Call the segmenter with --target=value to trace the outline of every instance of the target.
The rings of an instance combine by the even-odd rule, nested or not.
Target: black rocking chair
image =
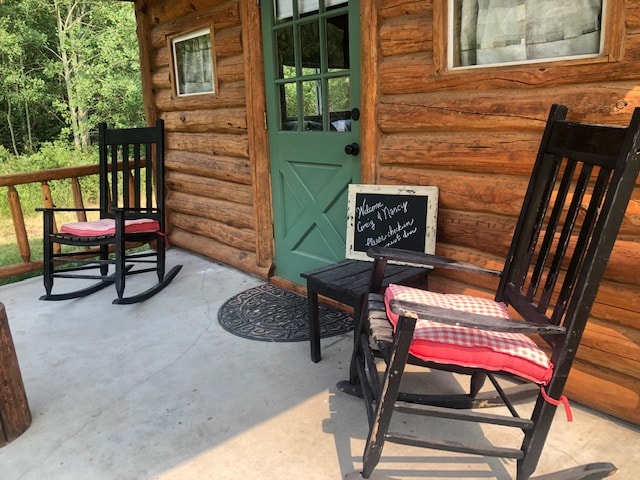
[[[158,120],[155,127],[123,129],[108,129],[105,123],[99,125],[100,189],[100,207],[95,209],[43,208],[44,218],[44,284],[46,293],[40,300],[65,300],[85,296],[115,283],[117,294],[114,304],[130,304],[146,300],[160,291],[172,281],[182,266],[175,266],[165,274],[165,255],[166,245],[164,207],[164,128],[162,120]],[[125,297],[125,280],[128,275],[146,272],[157,272],[157,284],[142,293]],[[99,220],[64,224],[56,231],[54,212],[76,212],[99,211]],[[55,278],[71,278],[98,281],[90,286],[66,293],[52,293]],[[154,248],[143,251],[139,248],[146,244]],[[60,245],[68,246],[61,250]]]
[[[370,478],[381,457],[385,441],[461,453],[517,459],[517,480],[527,480],[536,470],[558,403],[567,403],[562,393],[640,169],[640,109],[636,109],[628,128],[566,122],[567,107],[555,105],[552,107],[503,272],[489,270],[438,256],[381,248],[369,251],[374,261],[370,293],[364,301],[357,328],[350,380],[338,384],[339,389],[362,396],[366,404],[370,429],[363,458],[363,470],[348,477]],[[466,295],[446,295],[408,287],[391,286],[380,293],[380,281],[388,260],[500,277],[494,300]],[[428,436],[389,431],[393,411],[515,428],[522,431],[517,449],[494,444],[479,446],[433,438],[438,432],[426,432]],[[412,376],[423,374],[422,387],[429,389],[429,371],[417,374],[413,370],[421,367],[471,375],[469,393],[449,396],[413,390],[401,385],[407,362],[412,365]],[[600,479],[615,473],[617,467],[607,462],[579,466],[537,478],[547,479]],[[519,415],[514,404],[527,397],[538,396],[530,417]],[[487,413],[478,407],[502,404],[505,414]],[[375,356],[383,356],[387,367],[380,380]],[[488,378],[493,387],[481,391],[485,380]]]

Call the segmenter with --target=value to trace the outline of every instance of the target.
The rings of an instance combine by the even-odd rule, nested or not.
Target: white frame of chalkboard
[[[354,246],[356,217],[356,200],[358,194],[372,194],[414,196],[426,197],[425,238],[425,253],[435,253],[438,200],[439,189],[435,186],[407,186],[385,185],[355,184],[348,185],[348,212],[347,223],[346,258],[348,259],[372,261],[372,258],[367,255],[365,251],[355,250]]]

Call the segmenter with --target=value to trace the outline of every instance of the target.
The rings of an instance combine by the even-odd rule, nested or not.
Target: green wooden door
[[[275,274],[296,282],[301,283],[300,273],[344,258],[345,249],[348,184],[360,182],[359,141],[360,137],[359,114],[360,100],[359,0],[262,0],[262,13],[267,101],[267,121],[269,136],[275,246]]]

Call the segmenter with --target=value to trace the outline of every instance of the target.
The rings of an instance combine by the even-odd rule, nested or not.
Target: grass
[[[0,266],[13,265],[22,263],[22,261],[16,240],[15,232],[11,218],[3,218],[0,222]],[[34,216],[25,220],[25,223],[31,251],[31,259],[37,259],[42,258],[42,220],[40,216]],[[41,275],[42,271],[37,271],[0,279],[0,285],[4,285],[22,280],[28,278]]]
[[[3,217],[0,221],[0,266],[14,265],[22,263],[22,259],[20,255],[12,220],[10,217]],[[24,219],[31,253],[30,258],[34,260],[43,258],[43,252],[42,237],[43,225],[42,214],[34,214]],[[16,282],[24,279],[42,275],[42,270],[0,279],[0,286]],[[77,221],[74,213],[63,214],[57,213],[56,218],[58,225],[65,223]]]

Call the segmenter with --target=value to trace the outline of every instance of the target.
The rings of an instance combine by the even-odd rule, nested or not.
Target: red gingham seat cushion
[[[551,377],[553,367],[544,351],[539,348],[532,339],[523,334],[488,331],[419,319],[416,324],[413,340],[410,349],[411,354],[423,360],[438,363],[482,368],[491,371],[505,371],[544,385]],[[441,294],[404,286],[392,284],[385,290],[385,304],[388,316],[395,329],[399,317],[390,310],[390,303],[394,298],[438,307],[503,318],[509,318],[507,307],[502,303],[466,295]]]
[[[59,232],[72,235],[88,237],[114,235],[115,233],[115,220],[106,218],[94,221],[69,223],[62,225]],[[152,232],[158,231],[160,227],[158,221],[152,219],[142,218],[144,219],[125,220],[125,233],[129,234],[133,233]]]

